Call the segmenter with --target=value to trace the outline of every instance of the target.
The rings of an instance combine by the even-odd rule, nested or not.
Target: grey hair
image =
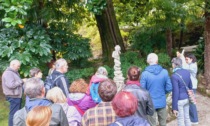
[[[21,64],[21,62],[19,60],[15,59],[10,62],[10,66],[14,65],[15,64],[19,64],[17,63]]]
[[[147,57],[147,62],[150,66],[151,65],[157,64],[158,60],[158,58],[157,54],[153,53],[150,53]]]
[[[25,94],[30,98],[35,98],[42,95],[42,91],[44,87],[44,83],[41,79],[37,78],[29,78],[31,79],[27,79],[24,85]]]
[[[107,76],[108,74],[107,70],[106,69],[106,68],[101,66],[101,67],[98,68],[96,74],[97,75],[102,75]]]
[[[59,59],[55,62],[55,66],[56,70],[60,69],[61,67],[65,65],[66,61],[65,59],[61,58]]]
[[[171,62],[176,66],[174,67],[182,67],[182,60],[180,58],[176,57],[177,58],[173,58]]]

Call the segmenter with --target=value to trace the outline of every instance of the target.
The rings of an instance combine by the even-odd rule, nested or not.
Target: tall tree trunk
[[[171,58],[172,54],[172,32],[170,28],[169,27],[166,31],[166,47],[167,53]]]
[[[178,48],[180,49],[182,45],[183,41],[184,29],[184,20],[182,18],[181,21],[180,26],[181,24],[180,36]]]
[[[204,75],[206,80],[207,88],[210,88],[210,71],[209,73],[210,69],[210,12],[206,12],[210,9],[210,4],[209,0],[206,0],[206,6],[205,10],[206,8],[205,17],[205,45],[204,60]]]
[[[114,50],[115,45],[119,45],[121,48],[121,52],[125,52],[125,48],[122,37],[120,33],[119,27],[116,18],[113,5],[112,0],[107,0],[107,8],[103,10],[103,11],[101,15],[95,15],[96,20],[97,22],[97,26],[99,31],[102,44],[102,48],[103,58],[106,59],[104,60],[110,64],[108,65],[113,65],[113,62],[112,53]]]

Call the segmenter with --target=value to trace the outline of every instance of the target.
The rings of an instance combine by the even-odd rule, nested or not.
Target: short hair
[[[70,92],[73,93],[86,93],[87,89],[88,89],[88,85],[84,79],[78,79],[74,81],[73,81],[70,86],[69,89]]]
[[[35,107],[27,114],[26,123],[27,126],[49,126],[50,120],[51,120],[52,112],[52,111],[49,106],[38,106],[36,107]]]
[[[41,73],[41,70],[37,68],[34,68],[30,70],[30,75],[31,77],[35,77],[35,75],[39,73],[40,71]]]
[[[56,70],[57,70],[64,66],[66,64],[64,63],[68,63],[67,62],[65,59],[61,58],[59,59],[55,62],[55,66]]]
[[[150,66],[151,65],[157,64],[158,60],[158,58],[157,54],[153,53],[150,53],[147,57],[147,62]]]
[[[10,62],[10,66],[14,65],[15,64],[19,64],[17,63],[21,64],[21,62],[19,60],[15,59]]]
[[[107,79],[105,80],[99,84],[98,92],[100,97],[101,97],[102,101],[107,102],[113,101],[112,100],[114,97],[117,91],[117,87],[114,81],[110,79]]]
[[[139,68],[135,66],[131,66],[128,70],[127,74],[129,78],[129,80],[134,81],[135,81],[139,80],[140,76],[140,69]]]
[[[42,95],[44,86],[44,82],[40,79],[38,78],[31,78],[27,79],[24,85],[24,90],[26,95],[30,98],[35,98]]]
[[[138,104],[137,103],[137,99],[132,93],[125,91],[120,91],[120,92],[116,94],[112,102],[112,106],[117,116],[122,117],[124,117],[132,115],[136,112]]]
[[[197,60],[194,54],[188,54],[184,57],[187,57],[191,59],[192,59],[192,61],[194,64]]]
[[[100,75],[107,76],[108,74],[107,70],[106,69],[106,68],[101,66],[101,67],[98,68],[96,72],[96,75]]]
[[[64,95],[62,90],[58,87],[55,87],[49,90],[48,91],[46,95],[46,98],[54,102],[55,103],[66,103],[67,101],[66,96]]]
[[[173,58],[171,62],[176,66],[174,67],[182,67],[182,60],[180,58],[176,57],[174,58]]]

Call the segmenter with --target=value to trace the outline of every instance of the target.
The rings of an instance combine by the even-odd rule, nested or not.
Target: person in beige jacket
[[[21,107],[22,89],[23,81],[24,83],[25,79],[21,79],[19,74],[18,71],[20,68],[21,64],[19,60],[13,60],[10,62],[10,66],[3,72],[2,79],[2,85],[3,93],[5,94],[6,98],[6,99],[10,104],[10,109],[8,122],[8,126],[13,126],[13,117],[16,111],[18,111]]]

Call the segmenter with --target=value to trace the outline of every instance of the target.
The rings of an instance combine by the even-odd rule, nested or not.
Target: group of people
[[[196,105],[189,102],[189,96],[186,87],[195,91],[196,93],[197,83],[196,75],[197,73],[197,66],[195,56],[191,54],[184,57],[184,55],[177,52],[177,57],[172,59],[173,74],[170,78],[168,71],[158,64],[158,56],[154,53],[150,53],[147,57],[147,63],[149,64],[142,73],[138,67],[132,66],[128,69],[127,74],[126,86],[121,91],[117,92],[117,87],[114,81],[108,78],[108,73],[105,67],[99,67],[96,72],[91,78],[89,85],[85,80],[81,78],[74,81],[70,84],[65,74],[68,70],[68,65],[65,59],[59,59],[53,64],[55,68],[49,71],[49,73],[53,80],[54,86],[48,90],[46,90],[45,84],[42,80],[42,73],[40,69],[34,68],[30,70],[30,74],[31,78],[25,79],[21,79],[18,71],[21,65],[20,61],[16,60],[12,60],[9,67],[4,72],[2,76],[2,87],[7,100],[10,104],[9,120],[8,121],[9,126],[46,126],[50,125],[73,126],[155,126],[159,124],[161,126],[166,126],[167,113],[166,108],[166,95],[172,91],[172,105],[173,113],[177,116],[178,124],[180,126],[188,126],[198,123],[198,119]],[[26,101],[24,106],[21,110],[22,93],[24,93],[26,97]]]

